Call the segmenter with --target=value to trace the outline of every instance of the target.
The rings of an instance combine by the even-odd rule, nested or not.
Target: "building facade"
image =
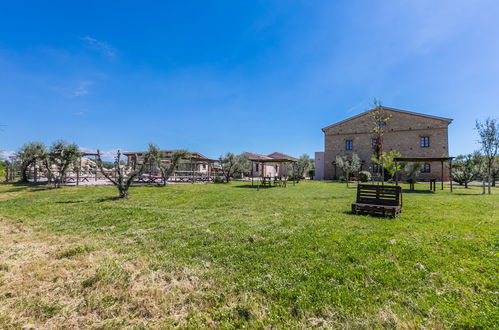
[[[325,148],[321,163],[315,166],[323,169],[322,177],[326,180],[337,179],[344,173],[335,165],[336,156],[346,156],[350,158],[355,152],[362,161],[362,170],[375,172],[375,166],[371,159],[373,154],[373,147],[377,142],[373,135],[373,125],[383,125],[382,147],[384,152],[396,151],[400,153],[402,157],[418,157],[433,158],[449,156],[448,141],[448,126],[452,121],[452,119],[418,113],[391,108],[383,107],[383,111],[389,119],[375,124],[369,111],[360,114],[323,128]],[[440,179],[442,168],[441,162],[425,162],[422,166],[419,178],[424,180],[431,179]],[[448,180],[449,176],[448,166],[444,165],[444,180]]]

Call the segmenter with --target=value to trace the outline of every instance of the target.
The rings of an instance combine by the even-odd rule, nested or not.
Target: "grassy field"
[[[0,184],[0,327],[18,327],[28,324],[38,327],[168,327],[172,326],[193,327],[402,327],[412,328],[459,327],[493,328],[499,326],[498,300],[499,284],[498,275],[499,189],[494,189],[492,196],[480,195],[480,188],[458,189],[452,194],[448,191],[427,192],[427,185],[418,185],[417,191],[404,193],[403,213],[396,220],[349,214],[350,204],[355,198],[355,189],[338,183],[304,182],[294,186],[256,190],[243,183],[224,185],[178,185],[166,187],[133,187],[128,201],[112,199],[118,192],[112,187],[67,187],[56,190],[41,186]]]

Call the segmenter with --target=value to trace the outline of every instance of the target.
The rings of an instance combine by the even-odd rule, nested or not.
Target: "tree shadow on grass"
[[[73,201],[55,201],[52,203],[63,204],[73,204],[86,202],[82,200],[75,200]]]
[[[108,201],[114,201],[123,199],[118,196],[115,196],[111,197],[105,197],[97,199],[96,200],[97,203],[100,203]]]
[[[453,192],[453,195],[462,196],[470,196],[485,195],[480,192],[476,193],[477,192],[471,192],[467,193],[461,192]]]
[[[237,188],[255,189],[261,189],[278,188],[275,186],[261,186],[255,185],[247,184],[245,185],[234,185],[230,187]]]
[[[394,220],[397,219],[387,215],[384,216],[380,214],[374,214],[362,213],[358,214],[354,213],[351,211],[342,211],[341,213],[352,216],[354,216],[368,218],[385,219],[390,220]]]
[[[344,199],[348,197],[343,196],[328,196],[326,197],[314,197],[311,199],[316,200],[329,200]]]
[[[410,194],[433,194],[437,193],[435,191],[427,190],[417,190],[403,189],[403,193]]]
[[[5,193],[14,192],[18,192],[27,191],[32,192],[50,190],[54,188],[46,183],[28,183],[20,182],[10,183],[2,182],[0,185],[8,185],[13,186],[13,187],[7,190],[3,191]]]

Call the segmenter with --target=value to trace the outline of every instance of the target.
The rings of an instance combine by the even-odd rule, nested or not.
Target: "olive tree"
[[[351,173],[355,173],[359,171],[361,166],[361,162],[360,159],[356,153],[353,153],[351,159],[349,159],[345,156],[337,156],[336,159],[336,165],[342,170],[346,177],[346,184],[348,188],[349,182],[349,178]]]
[[[452,170],[452,180],[456,181],[458,184],[462,185],[464,184],[465,188],[468,188],[468,183],[478,178],[480,174],[480,167],[481,158],[479,154],[470,154],[466,155],[461,155],[457,156],[454,164]]]
[[[118,149],[114,164],[114,168],[110,170],[104,168],[100,150],[97,150],[96,163],[97,166],[103,175],[111,182],[116,186],[119,192],[119,198],[128,198],[128,192],[129,188],[136,177],[143,173],[146,165],[149,164],[149,157],[147,153],[143,156],[145,157],[141,165],[137,166],[133,169],[126,171],[125,166],[121,165],[121,153]],[[110,172],[114,172],[114,177]]]
[[[495,160],[498,155],[499,151],[499,123],[494,119],[488,118],[483,122],[476,121],[476,129],[480,137],[479,142],[481,146],[481,150],[485,159],[485,167],[486,171],[485,176],[487,182],[488,190],[488,194],[491,194],[491,189],[492,177],[493,169],[495,165]]]
[[[421,167],[423,166],[423,163],[419,162],[410,162],[402,164],[403,169],[407,177],[407,181],[410,185],[410,189],[414,191],[414,185],[417,181],[418,178],[421,171]]]
[[[231,178],[235,176],[234,175],[238,170],[240,168],[238,156],[236,156],[232,153],[229,152],[224,155],[219,157],[219,158],[218,162],[221,168],[222,174],[224,178],[226,183],[229,183]]]
[[[148,159],[149,165],[156,166],[160,173],[162,180],[161,185],[165,186],[167,184],[168,180],[177,168],[180,163],[183,159],[187,159],[191,157],[191,154],[186,150],[177,150],[172,153],[168,160],[166,160],[167,156],[165,152],[160,150],[157,146],[153,144],[149,144]]]
[[[252,164],[247,154],[244,153],[237,156],[236,155],[237,169],[234,171],[240,175],[242,179],[245,175],[250,177],[252,169]]]
[[[64,182],[67,172],[70,166],[75,166],[81,154],[76,144],[60,140],[53,142],[47,154],[43,159],[49,180],[53,182],[55,188],[60,188],[61,183]]]
[[[21,180],[24,182],[28,182],[28,171],[31,166],[36,166],[37,161],[45,161],[47,154],[47,149],[43,143],[39,142],[31,142],[23,145],[16,155],[20,162],[21,168]]]
[[[298,159],[294,165],[294,172],[295,170],[294,176],[296,181],[299,182],[300,179],[304,179],[309,170],[314,167],[314,163],[313,162],[307,154],[302,154]]]

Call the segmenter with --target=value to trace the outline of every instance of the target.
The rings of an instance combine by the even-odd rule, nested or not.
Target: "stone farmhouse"
[[[388,153],[391,149],[398,151],[402,157],[410,157],[433,158],[449,156],[448,139],[448,125],[453,121],[451,119],[387,107],[383,107],[384,112],[391,118],[385,122],[378,122],[377,125],[384,125],[383,150]],[[334,164],[337,155],[351,157],[354,152],[359,156],[362,162],[362,169],[374,173],[376,169],[372,161],[373,147],[377,142],[373,137],[372,130],[374,123],[369,113],[372,109],[323,128],[324,138],[324,151],[315,153],[316,165],[316,178],[320,180],[338,179],[344,173]],[[419,178],[424,180],[441,178],[442,162],[423,162]],[[449,179],[449,171],[445,164],[443,170],[444,181]]]

